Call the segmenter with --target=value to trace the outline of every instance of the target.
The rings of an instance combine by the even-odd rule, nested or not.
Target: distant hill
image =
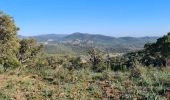
[[[76,39],[87,40],[93,40],[94,41],[103,40],[107,41],[108,40],[113,40],[114,38],[114,37],[102,35],[96,34],[80,33],[74,33],[70,35],[69,35],[64,38],[66,40],[72,40]]]
[[[157,37],[139,37],[141,38],[133,37],[121,37],[117,38],[109,36],[100,35],[96,34],[95,34],[79,33],[74,33],[65,37],[64,38],[65,41],[73,41],[77,40],[84,41],[91,41],[95,44],[98,45],[102,45],[116,48],[119,47],[133,47],[134,45],[134,48],[143,48],[144,44],[148,42],[154,42],[159,38]]]
[[[16,36],[21,39],[23,38],[26,38],[26,36],[18,35]]]
[[[68,35],[65,34],[45,34],[47,35],[43,35],[33,36],[36,40],[42,42],[46,41],[50,39],[54,41],[60,41],[66,36]]]
[[[90,40],[97,41],[101,40],[108,41],[114,41],[114,40],[122,42],[124,42],[122,41],[127,42],[128,41],[129,42],[140,41],[144,41],[144,42],[148,41],[149,42],[156,41],[159,37],[154,36],[156,37],[121,37],[115,38],[117,37],[107,36],[98,34],[94,34],[82,33],[74,33],[69,35],[68,35],[65,37],[63,38],[66,40],[73,40],[77,39],[86,40]]]
[[[127,52],[136,50],[141,49],[143,48],[144,44],[149,43],[155,42],[159,37],[120,37],[118,38],[110,36],[101,35],[97,34],[80,33],[76,32],[78,33],[68,34],[70,35],[62,34],[49,34],[45,35],[31,36],[34,38],[39,42],[44,44],[47,45],[45,49],[48,53],[49,50],[50,52],[52,51],[48,48],[56,48],[52,53],[57,53],[61,51],[61,52],[70,50],[69,51],[78,53],[79,52],[83,52],[89,48],[90,48],[94,47],[103,50],[107,50],[105,49],[115,52]],[[24,36],[20,36],[18,37],[25,38]],[[68,50],[63,50],[66,49]],[[56,49],[56,52],[55,51]]]

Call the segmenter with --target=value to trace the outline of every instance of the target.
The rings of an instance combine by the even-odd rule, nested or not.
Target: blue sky
[[[101,34],[114,36],[118,37],[125,36],[137,36],[135,37],[144,36],[160,36],[165,34],[170,31],[170,10],[169,3],[170,5],[170,0],[0,0],[0,10],[1,10],[11,15],[15,20],[17,25],[20,29],[19,34],[22,35],[29,35],[48,34],[52,33],[61,34],[69,34],[75,32],[79,32],[97,34]]]

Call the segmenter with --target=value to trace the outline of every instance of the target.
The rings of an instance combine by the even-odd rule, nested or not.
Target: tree
[[[37,55],[42,51],[43,45],[38,45],[35,39],[30,39],[32,38],[28,39],[23,39],[19,42],[20,44],[19,52],[18,52],[17,56],[19,60],[22,64],[27,64],[25,65],[30,64],[28,65],[32,64],[30,62],[34,61],[34,57],[35,59]]]
[[[163,36],[163,37],[158,39],[157,42],[157,44],[160,50],[160,52],[162,56],[165,61],[166,65],[169,63],[170,55],[170,33],[166,34],[168,35]]]
[[[20,64],[16,56],[16,54],[18,50],[19,46],[19,42],[17,38],[17,30],[18,32],[19,28],[17,28],[13,19],[13,18],[6,14],[2,12],[0,12],[0,64],[2,64],[3,65],[5,69],[9,67],[16,67],[20,65]]]
[[[100,51],[95,50],[97,49],[92,49],[91,51],[90,49],[88,53],[90,57],[90,61],[92,65],[92,69],[95,71],[99,71],[103,70],[105,66],[104,65],[103,60],[102,62],[103,53]]]
[[[170,33],[166,34],[168,35],[163,36],[163,37],[158,39],[156,43],[157,43],[158,47],[159,48],[161,53],[165,58],[169,56],[170,56]]]
[[[159,38],[156,43],[151,43],[145,44],[144,49],[145,47],[144,52],[145,50],[143,58],[142,59],[142,63],[145,65],[150,66],[148,65],[159,66],[166,66],[166,64],[168,61],[168,57],[170,57],[170,33],[167,33],[169,34],[162,36],[164,37]]]

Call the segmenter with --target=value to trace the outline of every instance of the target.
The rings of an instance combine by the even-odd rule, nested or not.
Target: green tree
[[[43,45],[38,45],[35,39],[30,39],[32,38],[28,39],[23,39],[19,42],[20,44],[19,52],[18,52],[17,56],[19,60],[22,64],[28,65],[33,64],[31,62],[35,61],[35,59],[40,52],[42,51]]]
[[[18,51],[19,46],[19,42],[17,38],[17,30],[18,32],[19,28],[17,28],[13,19],[13,18],[6,14],[2,12],[0,12],[0,64],[3,65],[5,69],[9,67],[16,67],[20,65],[20,64],[16,56],[16,54]]]
[[[158,39],[157,42],[156,42],[161,54],[163,59],[164,59],[166,64],[163,64],[166,65],[169,63],[170,63],[169,61],[170,55],[170,31],[169,33],[161,38]]]
[[[170,33],[166,34],[168,35],[163,36],[163,37],[158,39],[156,43],[158,48],[159,48],[160,51],[163,57],[165,57],[165,58],[170,56]]]
[[[90,49],[88,53],[90,57],[90,61],[92,65],[92,69],[95,71],[103,71],[101,70],[105,69],[106,66],[105,65],[103,61],[105,61],[101,58],[103,57],[103,53],[102,52],[95,49],[92,49],[91,51]]]
[[[169,34],[162,36],[164,37],[159,38],[156,43],[151,43],[145,44],[144,49],[145,47],[144,51],[144,55],[142,59],[142,62],[146,65],[148,65],[146,66],[153,64],[151,65],[158,66],[166,66],[166,62],[169,60],[166,58],[170,57],[170,33],[167,33]]]

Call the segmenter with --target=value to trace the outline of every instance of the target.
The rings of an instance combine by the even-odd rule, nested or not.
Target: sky
[[[16,24],[20,29],[18,34],[26,36],[55,33],[56,34],[70,34],[76,32],[88,33],[95,34],[100,34],[118,37],[127,36],[141,37],[142,36],[161,36],[165,34],[170,31],[170,10],[169,3],[170,5],[170,0],[0,0],[0,10],[1,10],[10,15],[14,18]]]

